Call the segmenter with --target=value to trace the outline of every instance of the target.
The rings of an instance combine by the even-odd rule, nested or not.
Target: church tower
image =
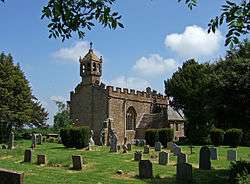
[[[82,78],[82,83],[85,85],[99,84],[102,73],[102,57],[100,58],[97,57],[92,48],[93,46],[92,41],[90,44],[90,48],[87,54],[82,59],[81,56],[79,60],[80,64],[80,75]]]

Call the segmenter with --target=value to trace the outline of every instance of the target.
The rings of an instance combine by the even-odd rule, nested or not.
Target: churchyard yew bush
[[[148,144],[153,147],[156,141],[157,143],[157,141],[161,142],[164,147],[167,147],[167,142],[173,141],[174,135],[174,130],[169,128],[165,128],[161,129],[150,129],[145,132],[145,137],[147,144]]]
[[[216,128],[215,128],[210,131],[210,135],[211,141],[214,146],[219,146],[223,144],[224,138],[224,134],[225,134],[224,130]]]
[[[76,148],[78,149],[83,148],[88,146],[90,135],[90,131],[89,127],[85,126],[83,127],[65,128],[60,130],[60,135],[62,143],[65,147],[72,148]]]
[[[225,144],[230,146],[231,147],[238,147],[241,143],[242,138],[243,134],[242,130],[241,129],[231,128],[233,129],[228,129],[225,133]]]
[[[153,147],[155,143],[156,139],[157,129],[149,129],[145,131],[145,135],[146,143]]]

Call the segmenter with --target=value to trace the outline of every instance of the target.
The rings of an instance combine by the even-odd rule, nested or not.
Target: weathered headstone
[[[8,149],[13,149],[14,147],[14,132],[11,131],[9,138],[8,147]]]
[[[173,144],[175,143],[172,142],[168,142],[167,145],[167,149],[171,151],[172,153],[173,151]]]
[[[124,144],[122,145],[123,153],[127,153],[128,151],[127,142],[127,138],[125,136],[124,140]]]
[[[159,153],[159,164],[161,165],[165,165],[169,163],[169,153],[168,153],[164,151],[163,151]]]
[[[17,172],[4,169],[0,169],[0,183],[3,184],[24,184],[24,174],[22,173]]]
[[[83,163],[82,158],[80,155],[72,155],[73,170],[82,170]]]
[[[92,150],[92,148],[95,144],[94,139],[93,141],[94,132],[95,131],[91,130],[90,138],[89,139],[88,150]]]
[[[145,144],[143,153],[145,154],[149,154],[150,150],[150,148],[147,144],[146,146]]]
[[[155,151],[161,151],[161,149],[162,145],[161,142],[155,142]]]
[[[151,178],[153,177],[153,173],[152,164],[150,161],[151,160],[140,160],[139,165],[139,177],[142,179],[147,178]]]
[[[173,152],[175,156],[177,156],[182,152],[181,147],[180,147],[176,144],[174,142],[173,147]]]
[[[36,134],[33,133],[32,136],[32,145],[31,146],[33,150],[35,148],[37,143]]]
[[[134,161],[140,161],[142,157],[142,152],[140,151],[136,151],[134,154]]]
[[[200,150],[199,161],[199,169],[204,170],[209,170],[211,169],[210,150],[207,146],[203,146]]]
[[[128,151],[131,151],[132,149],[132,144],[130,143],[127,144]]]
[[[138,146],[139,146],[140,142],[140,140],[138,139],[135,140],[135,145]]]
[[[109,136],[110,142],[109,140],[110,144],[110,152],[117,152],[117,137],[116,132],[112,129],[110,129],[110,135],[109,133],[110,138]]]
[[[42,144],[42,134],[37,134],[37,144],[40,145]]]
[[[235,150],[228,150],[227,153],[227,160],[232,161],[236,161],[237,159],[237,151]]]
[[[39,165],[43,165],[41,164],[45,165],[47,164],[47,162],[46,155],[37,155],[37,164]]]
[[[24,162],[30,162],[31,164],[32,160],[32,150],[25,150],[24,155]]]
[[[211,146],[210,151],[211,160],[218,160],[218,155],[217,148],[213,147],[212,148]]]
[[[191,184],[193,179],[192,174],[192,165],[191,165],[187,163],[183,163],[181,164],[177,164],[176,179],[178,183],[183,184]]]
[[[179,155],[178,153],[177,160],[177,164],[186,163],[188,162],[188,158],[186,154],[182,153],[180,153]]]

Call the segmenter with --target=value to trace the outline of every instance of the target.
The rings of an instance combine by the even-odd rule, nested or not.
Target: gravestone
[[[40,145],[42,144],[42,134],[37,134],[37,144]]]
[[[146,140],[144,139],[140,139],[139,142],[139,146],[143,147],[144,146],[146,145]]]
[[[177,160],[177,164],[187,163],[188,162],[188,158],[186,154],[182,153],[180,153],[179,155],[178,153]]]
[[[109,136],[110,142],[109,140],[110,144],[110,152],[117,152],[117,137],[116,132],[112,129],[110,129],[110,132]]]
[[[162,145],[161,142],[155,142],[155,151],[161,151],[161,149]]]
[[[182,152],[181,147],[180,147],[176,144],[174,142],[173,147],[173,152],[175,156],[177,156]]]
[[[33,133],[32,136],[32,145],[31,146],[33,150],[36,146],[37,141],[36,136],[37,135]]]
[[[135,140],[135,145],[138,146],[139,146],[140,142],[140,140],[138,139]]]
[[[142,157],[142,152],[140,151],[136,151],[134,154],[134,161],[140,161]]]
[[[83,163],[82,158],[80,155],[72,155],[72,158],[73,168],[71,169],[76,170],[82,170]]]
[[[92,150],[92,148],[95,144],[94,139],[93,141],[94,131],[93,130],[89,131],[91,132],[88,145],[88,150]]]
[[[183,163],[181,164],[177,164],[176,179],[178,183],[183,184],[191,184],[193,179],[192,172],[192,165],[187,163]]]
[[[237,151],[235,150],[228,150],[227,153],[227,160],[230,161],[236,161],[237,159]]]
[[[145,154],[149,154],[150,150],[150,148],[147,144],[146,146],[145,144],[143,153]]]
[[[139,165],[139,177],[142,179],[152,178],[153,177],[153,173],[152,164],[150,161],[151,160],[140,160]]]
[[[163,151],[159,153],[159,164],[161,165],[165,165],[169,163],[169,153],[168,153],[164,151]]]
[[[121,146],[119,145],[117,145],[117,151],[120,151],[121,150]]]
[[[11,131],[9,138],[8,147],[8,149],[14,149],[14,132]]]
[[[4,169],[0,169],[0,183],[3,184],[24,184],[24,173],[21,173],[17,172]]]
[[[125,136],[124,140],[124,144],[122,145],[123,153],[127,153],[128,151],[127,142],[127,138]]]
[[[130,143],[128,143],[127,146],[128,151],[131,151],[132,149],[132,144]]]
[[[30,162],[31,164],[32,160],[32,150],[25,150],[24,155],[24,162]]]
[[[213,147],[212,148],[211,146],[210,151],[211,160],[218,160],[218,153],[217,148]]]
[[[39,165],[43,165],[41,164],[45,165],[47,164],[47,162],[46,155],[37,155],[37,164]]]
[[[203,146],[200,150],[199,161],[199,169],[202,170],[210,170],[211,168],[210,151],[208,147],[207,146]]]

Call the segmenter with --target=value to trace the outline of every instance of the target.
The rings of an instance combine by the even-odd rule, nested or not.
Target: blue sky
[[[118,0],[114,8],[123,16],[122,21],[125,26],[124,29],[113,30],[105,29],[100,26],[96,26],[90,33],[88,30],[86,36],[82,41],[75,37],[62,43],[60,40],[48,39],[47,20],[41,20],[41,11],[44,1],[15,1],[7,0],[6,4],[0,4],[0,20],[1,24],[0,35],[0,51],[13,54],[15,62],[19,62],[26,76],[30,82],[34,95],[38,97],[50,114],[49,124],[53,122],[53,114],[57,109],[52,99],[69,100],[69,94],[80,81],[78,58],[87,52],[90,40],[94,43],[94,48],[98,54],[103,56],[104,60],[102,80],[107,84],[143,90],[147,85],[163,93],[164,89],[163,81],[170,77],[183,62],[189,58],[195,58],[200,62],[211,61],[224,56],[226,48],[223,45],[224,37],[226,30],[224,26],[215,34],[206,35],[207,24],[211,18],[217,15],[224,1],[220,0],[204,0],[199,2],[198,7],[191,11],[182,3],[177,3],[177,0]]]

